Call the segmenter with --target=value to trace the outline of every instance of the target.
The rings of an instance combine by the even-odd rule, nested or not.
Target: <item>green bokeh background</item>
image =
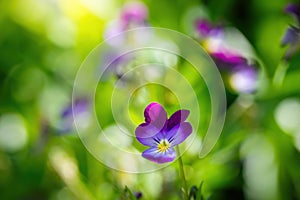
[[[178,173],[178,164],[174,163],[166,168],[152,173],[142,174],[128,174],[112,170],[99,162],[87,151],[76,134],[59,135],[53,130],[43,131],[49,119],[55,122],[59,113],[71,100],[73,83],[78,68],[90,51],[103,40],[103,34],[108,23],[117,17],[125,1],[113,0],[47,0],[43,1],[33,0],[0,0],[0,135],[0,199],[49,199],[54,200],[77,199],[121,199],[125,185],[133,192],[141,191],[144,199],[180,199],[182,183]],[[263,91],[260,95],[240,95],[228,92],[228,110],[225,124],[221,137],[211,153],[202,159],[189,152],[183,155],[188,186],[199,185],[203,181],[203,194],[206,199],[300,199],[300,120],[300,85],[299,54],[295,55],[287,64],[281,60],[287,48],[280,47],[280,41],[287,27],[296,22],[283,11],[288,1],[284,0],[270,1],[211,0],[199,1],[144,0],[149,12],[149,23],[153,26],[168,28],[185,33],[183,20],[187,11],[195,6],[205,7],[214,22],[223,22],[240,30],[250,42],[263,65],[265,72]],[[289,65],[281,84],[273,84],[273,78],[278,65]],[[208,116],[201,122],[205,127],[210,113],[210,104],[203,86],[199,83],[198,91],[204,95],[198,99],[207,107]],[[108,126],[114,121],[108,114],[101,122]],[[13,137],[13,131],[25,132],[26,138]],[[110,90],[102,90],[97,97],[101,98],[110,95]],[[96,105],[104,114],[107,105]],[[183,66],[178,66],[183,74],[190,74]],[[174,107],[168,106],[169,114],[174,111]],[[197,85],[198,80],[190,80]],[[170,98],[171,103],[177,101]],[[281,124],[282,120],[288,127]]]

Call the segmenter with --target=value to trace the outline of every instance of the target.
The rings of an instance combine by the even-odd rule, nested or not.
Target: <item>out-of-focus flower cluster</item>
[[[285,9],[285,12],[291,15],[295,18],[296,24],[297,25],[290,25],[287,29],[281,41],[281,45],[284,46],[289,46],[285,54],[284,58],[287,59],[291,58],[294,55],[299,51],[300,45],[300,4],[292,3],[290,4],[288,4]]]
[[[177,53],[178,47],[174,42],[162,38],[149,28],[150,23],[148,21],[148,9],[144,3],[140,2],[129,2],[121,9],[120,14],[117,19],[112,21],[108,24],[104,33],[104,36],[106,47],[102,53],[100,59],[99,70],[103,73],[100,80],[106,80],[112,77],[114,77],[126,84],[131,83],[135,83],[140,79],[147,78],[142,75],[133,76],[133,75],[125,77],[124,74],[135,67],[146,64],[161,65],[172,67],[177,64],[177,56],[163,51],[164,50],[150,49],[140,49],[136,50],[135,48],[144,45],[150,45],[151,42],[157,46],[162,48],[167,47]],[[150,77],[153,75],[162,74],[161,71],[157,72],[149,70],[146,76]],[[138,31],[130,31],[134,29],[138,29]]]
[[[193,21],[194,29],[196,33],[196,37],[201,43],[205,49],[213,59],[219,69],[222,73],[227,74],[229,85],[234,92],[241,93],[252,93],[257,90],[258,78],[258,68],[257,63],[253,56],[252,57],[252,52],[248,53],[251,49],[248,42],[240,32],[233,28],[227,28],[223,25],[215,25],[210,22],[207,18],[203,18],[199,17]]]
[[[134,35],[127,31],[131,29],[138,28],[142,28],[148,26],[148,10],[146,6],[141,2],[131,2],[126,4],[121,10],[119,17],[115,20],[110,22],[107,27],[104,33],[104,38],[108,44],[107,51],[102,53],[100,65],[101,70],[105,70],[105,71],[109,78],[111,74],[115,75],[117,78],[121,78],[127,69],[130,64],[136,60],[135,56],[131,54],[120,54],[120,49],[124,49],[137,43],[144,39],[149,33],[145,32],[145,35]]]

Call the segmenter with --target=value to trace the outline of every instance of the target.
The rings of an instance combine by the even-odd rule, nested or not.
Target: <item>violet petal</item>
[[[198,32],[205,37],[207,37],[212,29],[212,27],[208,20],[204,19],[196,19],[195,23],[195,27]]]
[[[60,132],[63,133],[71,131],[73,127],[74,123],[74,116],[79,116],[84,115],[89,112],[89,100],[85,98],[80,98],[75,100],[73,105],[71,104],[68,105],[61,113],[61,124],[59,128]]]
[[[212,52],[211,55],[213,57],[216,59],[217,59],[224,62],[234,64],[238,64],[243,63],[245,59],[240,56],[230,52]]]
[[[163,107],[160,104],[156,103],[152,103],[148,105],[145,110],[144,113],[146,123],[150,123],[158,129],[160,130],[165,126],[167,119],[167,114]]]
[[[160,130],[156,127],[151,124],[147,123],[143,123],[138,126],[135,131],[136,137],[139,142],[146,146],[154,146],[156,143],[154,139],[153,139],[154,137],[159,140],[162,139],[162,134],[160,134]]]
[[[161,152],[157,150],[157,147],[151,147],[143,152],[142,155],[145,158],[151,161],[158,163],[164,163],[173,161],[176,157],[176,153],[174,149],[175,148],[170,148],[164,152]]]
[[[167,132],[166,137],[171,144],[171,146],[175,146],[183,142],[192,132],[192,127],[190,123],[188,122],[182,122],[174,127],[169,131]]]
[[[289,27],[286,31],[281,41],[281,44],[282,46],[289,45],[289,44],[292,45],[298,42],[300,38],[300,30],[298,28],[291,26],[293,27]]]
[[[295,16],[298,21],[299,24],[300,20],[300,5],[292,3],[288,4],[285,8],[285,10],[286,12],[291,14]]]
[[[71,105],[73,104],[71,104],[62,111],[61,116],[63,118],[69,117],[73,117],[73,114],[79,114],[83,112],[86,112],[88,109],[89,103],[87,99],[83,99],[83,98],[81,99],[76,99],[73,106]]]
[[[175,126],[186,120],[189,115],[190,111],[188,110],[180,110],[176,111],[169,119],[168,122],[167,129],[170,130]]]

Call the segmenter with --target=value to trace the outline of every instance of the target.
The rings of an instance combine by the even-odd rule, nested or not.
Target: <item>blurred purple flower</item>
[[[195,28],[196,32],[198,32],[201,37],[204,47],[212,57],[220,69],[231,69],[236,65],[244,62],[246,60],[239,54],[229,49],[224,45],[225,41],[224,28],[220,26],[214,26],[206,19],[197,19],[195,22]]]
[[[204,36],[208,36],[211,30],[212,30],[212,26],[211,25],[208,21],[209,20],[203,19],[197,19],[195,22],[195,27],[196,29],[199,33],[200,34]]]
[[[134,195],[135,196],[137,200],[141,199],[143,195],[142,192],[135,192]]]
[[[300,4],[291,3],[289,4],[285,7],[285,12],[286,12],[292,15],[296,18],[298,24],[299,22],[300,24]]]
[[[144,25],[148,17],[148,10],[146,6],[143,3],[139,2],[132,2],[125,4],[125,5],[122,10],[121,15],[121,17],[120,17],[123,24],[128,28],[129,25],[132,24],[140,25]]]
[[[102,53],[101,58],[100,64],[100,68],[104,73],[104,79],[106,79],[112,75],[114,75],[120,80],[126,71],[126,66],[135,61],[136,57],[133,52],[132,54],[120,55],[121,49],[128,49],[128,47],[147,40],[151,35],[148,30],[140,31],[139,34],[131,32],[125,32],[133,28],[138,28],[147,26],[148,14],[148,10],[145,4],[141,2],[130,2],[125,4],[121,11],[119,18],[109,24],[104,33],[104,38],[107,39],[106,42],[108,44],[106,52]],[[125,84],[128,80],[123,80]],[[112,39],[108,38],[115,37]]]
[[[252,64],[247,64],[253,62],[253,60],[245,57],[241,51],[230,46],[226,40],[226,34],[230,34],[230,32],[225,32],[224,27],[220,26],[215,26],[210,23],[207,19],[197,19],[195,22],[195,31],[199,34],[200,38],[199,38],[204,47],[213,59],[217,66],[219,70],[225,72],[229,72],[230,82],[231,86],[236,92],[243,93],[250,93],[256,90],[258,74],[257,67]]]
[[[192,132],[192,127],[190,123],[185,121],[189,114],[189,110],[179,110],[172,115],[168,120],[167,117],[167,113],[161,105],[157,103],[150,103],[146,108],[144,112],[145,119],[145,123],[140,124],[135,131],[136,137],[139,142],[144,145],[150,147],[149,149],[145,150],[142,154],[143,157],[151,161],[158,163],[164,163],[173,161],[176,157],[176,153],[173,147],[183,142]]]
[[[65,133],[71,131],[74,127],[74,116],[86,118],[88,113],[89,113],[89,102],[88,100],[84,98],[79,98],[81,99],[76,99],[73,106],[72,107],[72,103],[69,105],[62,111],[61,116],[61,122],[60,129],[61,133]]]
[[[299,29],[300,23],[300,4],[296,4],[292,3],[286,6],[285,11],[289,14],[293,15],[296,19],[298,27],[290,25],[287,29],[281,41],[281,45],[284,46],[290,45],[289,46],[289,48],[285,54],[284,58],[287,59],[288,59],[291,57],[299,50],[300,46],[300,27]]]
[[[242,57],[241,56],[236,54],[229,51],[221,51],[217,52],[211,52],[210,54],[218,67],[220,68],[218,69],[223,69],[227,70],[234,69],[236,65],[242,64],[242,63],[246,62],[246,59]]]
[[[292,26],[287,29],[285,34],[281,41],[281,45],[283,46],[288,45],[292,45],[299,42],[300,36],[300,29],[296,27]]]
[[[125,4],[125,5],[121,11],[120,18],[115,21],[108,27],[104,34],[106,39],[107,38],[117,35],[122,32],[123,32],[132,28],[144,27],[147,26],[148,12],[148,10],[146,6],[141,2],[132,2]],[[121,42],[125,42],[123,41],[118,41]]]
[[[247,63],[242,63],[244,64],[237,65],[230,75],[230,83],[232,88],[236,91],[242,93],[251,93],[255,91],[257,87],[258,73],[256,67]]]
[[[103,75],[101,78],[105,80],[113,75],[114,75],[118,78],[119,78],[125,73],[123,68],[133,60],[133,56],[130,54],[126,54],[122,55],[116,50],[112,50],[110,51],[104,52],[101,56],[100,66],[100,70],[103,70]]]
[[[202,37],[204,38],[220,36],[224,34],[223,29],[221,26],[214,26],[206,19],[196,19],[194,25],[195,25],[195,29],[198,34]]]

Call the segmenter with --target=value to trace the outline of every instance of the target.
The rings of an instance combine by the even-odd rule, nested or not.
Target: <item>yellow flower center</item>
[[[170,143],[166,140],[165,139],[161,141],[157,146],[157,150],[161,152],[163,152],[167,151],[170,146]]]

